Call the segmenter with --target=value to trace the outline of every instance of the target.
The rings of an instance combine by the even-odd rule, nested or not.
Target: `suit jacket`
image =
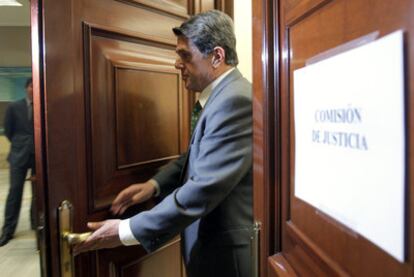
[[[197,257],[203,257],[205,267],[198,261],[196,266],[203,272],[212,266],[208,261],[208,257],[214,258],[223,247],[237,247],[250,244],[252,217],[252,125],[251,85],[236,68],[221,81],[212,92],[196,125],[187,153],[168,165],[153,178],[160,184],[161,195],[165,197],[160,203],[151,210],[143,212],[130,219],[130,226],[134,235],[147,251],[153,251],[178,234],[187,227],[184,237],[186,265],[192,265]],[[189,276],[209,276],[200,273]]]
[[[17,101],[10,104],[7,109],[5,115],[4,124],[4,128],[5,134],[11,143],[10,151],[8,156],[8,160],[11,166],[17,166],[22,167],[26,165],[31,156],[34,152],[33,131],[33,121],[29,120],[27,104],[26,99],[22,99]]]

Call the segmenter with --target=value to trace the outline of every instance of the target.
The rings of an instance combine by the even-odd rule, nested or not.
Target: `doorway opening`
[[[34,165],[33,120],[31,100],[27,93],[32,86],[29,82],[32,76],[30,0],[21,0],[17,1],[6,1],[0,2],[0,35],[1,39],[0,46],[0,225],[2,229],[2,235],[7,239],[0,243],[0,271],[2,275],[25,276],[41,276],[39,250],[36,232],[37,228],[35,206],[31,203],[36,203],[34,195],[36,182],[30,168]],[[23,190],[21,203],[20,201],[20,190]],[[18,221],[15,228],[13,221]],[[4,220],[7,215],[8,221]]]

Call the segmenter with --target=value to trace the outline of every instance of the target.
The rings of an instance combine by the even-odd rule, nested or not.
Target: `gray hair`
[[[233,22],[231,18],[223,12],[216,10],[211,10],[206,12],[195,15],[186,21],[179,27],[173,28],[173,32],[177,37],[184,36],[192,42],[204,56],[206,56],[212,53],[215,47],[220,46],[225,50],[225,64],[236,66],[238,63],[238,59],[236,49],[236,40],[234,32]]]

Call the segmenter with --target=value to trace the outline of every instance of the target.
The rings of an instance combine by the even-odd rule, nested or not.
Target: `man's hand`
[[[114,215],[119,215],[124,213],[126,209],[133,205],[143,202],[149,199],[154,195],[155,191],[155,185],[151,181],[147,181],[147,182],[139,184],[135,184],[131,185],[125,189],[120,192],[115,199],[112,204],[111,210]]]
[[[108,220],[100,222],[89,222],[87,227],[94,231],[90,237],[84,242],[77,245],[73,248],[73,254],[77,255],[83,252],[107,248],[113,248],[123,245],[119,238],[118,231],[119,225],[122,220],[116,219],[112,220]]]

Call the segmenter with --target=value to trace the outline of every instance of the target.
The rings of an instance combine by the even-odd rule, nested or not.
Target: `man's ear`
[[[225,62],[225,51],[222,47],[218,46],[213,49],[212,64],[212,65],[215,69],[217,68],[223,63]]]

